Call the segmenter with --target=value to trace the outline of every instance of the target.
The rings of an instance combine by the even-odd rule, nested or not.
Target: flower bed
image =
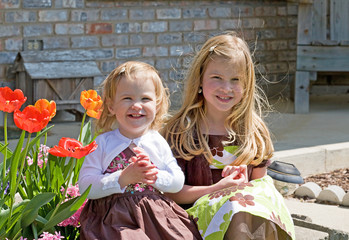
[[[86,155],[94,151],[97,147],[92,134],[90,121],[85,124],[86,115],[93,118],[99,118],[101,112],[102,100],[95,90],[82,91],[80,101],[85,110],[78,139],[62,138],[57,146],[51,147],[46,145],[48,131],[55,126],[47,127],[48,122],[56,115],[56,102],[40,99],[33,105],[28,105],[21,112],[20,108],[27,99],[20,89],[13,90],[4,86],[0,91],[0,110],[4,112],[4,140],[0,144],[0,149],[3,159],[0,165],[0,239],[79,239],[79,217],[81,210],[85,203],[89,189],[83,193],[79,194],[77,182],[79,171]],[[7,120],[8,113],[13,113],[14,123],[21,131],[15,150],[8,148]],[[19,202],[15,201],[19,196],[21,200]]]

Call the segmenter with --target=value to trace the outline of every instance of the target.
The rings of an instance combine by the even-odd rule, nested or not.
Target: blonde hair
[[[143,62],[133,61],[129,61],[122,64],[114,69],[101,84],[102,92],[102,98],[104,106],[102,111],[101,116],[96,123],[96,130],[98,134],[109,131],[113,130],[113,128],[117,123],[115,115],[111,114],[106,104],[111,104],[115,96],[117,87],[119,82],[121,78],[125,77],[131,80],[133,75],[140,72],[144,72],[147,78],[150,78],[153,82],[155,87],[156,103],[156,108],[157,110],[154,121],[151,124],[150,129],[158,130],[162,125],[164,121],[164,118],[168,111],[169,105],[169,96],[167,88],[165,88],[159,75],[156,69],[152,66],[148,64]]]
[[[213,37],[206,41],[199,52],[195,56],[190,67],[187,72],[183,102],[182,106],[176,114],[168,120],[165,126],[161,131],[169,143],[176,157],[190,160],[196,155],[203,154],[207,161],[211,162],[213,158],[208,143],[208,135],[201,132],[200,123],[206,123],[205,117],[207,109],[206,108],[205,100],[202,94],[197,94],[202,83],[202,77],[212,57],[222,57],[227,60],[227,64],[234,59],[244,59],[243,66],[247,66],[243,70],[244,74],[242,81],[244,89],[243,95],[241,101],[232,108],[230,114],[225,121],[224,126],[227,131],[228,141],[223,142],[223,144],[233,143],[235,140],[240,146],[236,153],[237,158],[232,165],[250,164],[257,165],[264,160],[271,158],[272,154],[274,150],[268,129],[262,119],[262,99],[260,90],[256,85],[256,80],[253,60],[247,43],[234,32],[229,32],[224,34]],[[235,58],[242,54],[244,57]]]

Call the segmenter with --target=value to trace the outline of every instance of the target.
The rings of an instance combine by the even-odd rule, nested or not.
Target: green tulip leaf
[[[7,151],[7,156],[8,158],[12,156],[13,153],[12,152],[8,147],[7,149],[8,144],[6,144],[6,145],[0,142],[0,152],[5,155],[5,151]]]
[[[57,213],[51,218],[40,232],[39,234],[40,234],[46,230],[50,229],[71,216],[80,208],[86,199],[91,187],[90,185],[89,188],[80,196],[76,198],[71,199],[65,202],[59,206],[58,207]]]
[[[57,194],[48,192],[46,193],[42,193],[38,195],[35,196],[27,205],[24,210],[22,214],[21,223],[22,228],[24,228],[28,226],[37,218],[39,209],[44,205],[51,201],[55,196]]]
[[[30,201],[26,199],[22,201],[21,202],[14,205],[12,211],[13,209],[12,215],[10,220],[10,209],[6,209],[6,210],[1,209],[0,214],[0,229],[3,229],[4,225],[8,222],[13,222],[13,220],[21,216],[19,215],[29,202]]]
[[[9,239],[19,239],[19,237],[21,234],[21,225],[19,221],[17,220],[19,219],[15,219],[14,221],[13,219],[13,224],[11,226],[10,230],[7,232],[9,232],[8,237],[9,235]]]
[[[81,142],[84,146],[89,144],[92,140],[91,122],[89,120],[84,126],[82,130]]]
[[[52,126],[45,128],[34,138],[33,139],[30,143],[29,145],[29,149],[31,149],[37,142],[38,141],[39,141],[42,136],[52,128],[55,126],[53,124]]]
[[[22,176],[17,176],[21,153],[22,152],[22,148],[25,136],[25,131],[23,130],[13,155],[11,156],[10,175],[10,195],[13,200],[17,186],[15,185],[16,181],[17,177],[21,177]]]

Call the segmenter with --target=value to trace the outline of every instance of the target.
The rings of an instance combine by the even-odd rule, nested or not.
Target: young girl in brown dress
[[[282,240],[294,238],[294,228],[292,219],[281,195],[273,185],[273,181],[267,174],[267,167],[273,152],[273,147],[269,132],[261,116],[261,105],[262,95],[258,94],[252,57],[247,43],[233,32],[228,32],[211,38],[204,44],[193,60],[187,74],[183,105],[175,115],[169,119],[163,130],[163,134],[168,141],[185,175],[185,185],[181,191],[170,196],[181,204],[188,204],[192,207],[186,210],[190,215],[197,220],[198,229],[204,239],[235,239],[239,240],[256,239],[278,239]]]
[[[177,192],[182,189],[184,182],[184,176],[165,139],[156,131],[162,124],[164,115],[168,109],[168,95],[156,70],[150,65],[140,62],[128,62],[121,65],[112,71],[103,83],[103,99],[104,107],[100,118],[97,122],[97,132],[101,133],[96,139],[98,146],[96,150],[85,158],[80,172],[79,181],[80,192],[84,192],[91,184],[89,199],[80,216],[81,226],[80,239],[145,239],[158,240],[169,239],[201,239],[194,222],[190,220],[187,213],[173,201],[165,196],[164,192]]]

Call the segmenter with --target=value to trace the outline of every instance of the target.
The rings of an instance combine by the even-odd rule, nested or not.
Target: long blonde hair
[[[245,74],[242,80],[244,91],[241,101],[232,108],[230,114],[225,121],[224,126],[227,131],[228,141],[223,142],[224,145],[236,141],[240,147],[236,153],[237,158],[232,165],[250,164],[257,165],[262,161],[271,157],[274,150],[268,129],[262,119],[262,104],[261,91],[256,85],[256,80],[253,60],[247,43],[234,32],[230,32],[210,38],[204,45],[199,52],[195,56],[187,73],[186,78],[183,102],[182,106],[176,114],[167,121],[161,132],[170,144],[175,156],[188,160],[190,160],[196,155],[203,154],[207,161],[211,162],[213,158],[208,143],[208,135],[201,132],[200,123],[205,123],[206,109],[205,99],[202,94],[198,94],[199,89],[202,84],[202,77],[206,69],[209,62],[216,56],[226,58],[227,64],[236,56],[242,53],[244,57],[244,63],[245,69],[242,70]]]
[[[122,77],[127,77],[125,78],[131,79],[134,74],[141,72],[148,78],[150,78],[153,82],[155,87],[156,103],[156,107],[157,111],[155,117],[155,118],[150,127],[151,129],[158,130],[162,126],[165,117],[168,111],[169,105],[169,96],[167,88],[165,88],[159,75],[156,69],[152,66],[148,64],[143,62],[133,61],[129,61],[122,64],[114,69],[101,84],[102,92],[102,98],[104,106],[101,116],[97,121],[96,126],[96,130],[98,134],[109,131],[113,130],[114,126],[117,125],[117,121],[115,115],[111,114],[108,108],[108,104],[112,103],[115,96],[117,87],[119,82]]]

